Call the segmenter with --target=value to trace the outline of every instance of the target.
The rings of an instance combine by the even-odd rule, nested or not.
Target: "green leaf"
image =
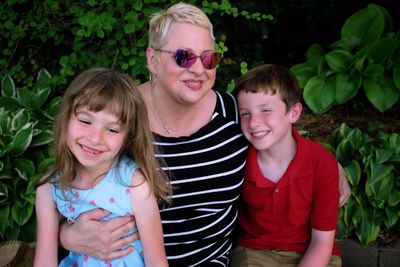
[[[396,155],[400,155],[400,135],[396,133],[392,133],[389,138],[389,142],[388,143],[390,148],[393,149],[393,150]]]
[[[399,221],[400,213],[398,209],[394,209],[386,208],[385,211],[386,215],[386,219],[384,220],[385,226],[386,224],[387,229],[390,229]]]
[[[393,151],[388,149],[383,149],[377,148],[375,152],[376,156],[376,163],[381,164],[385,163],[386,162],[392,157],[393,153]]]
[[[11,214],[14,221],[20,226],[25,224],[33,214],[33,205],[27,204],[29,205],[22,205],[18,202],[17,202],[15,203],[14,203],[11,210]]]
[[[344,165],[345,174],[346,172],[346,177],[348,180],[351,186],[356,187],[354,186],[358,186],[361,178],[362,170],[361,172],[361,167],[358,161],[357,160],[353,160],[345,166]]]
[[[371,213],[368,213],[368,211],[363,209],[361,206],[358,206],[355,213],[353,217],[353,222],[356,226],[355,230],[358,238],[361,244],[364,246],[368,245],[371,242],[375,241],[378,236],[380,230],[380,226],[376,224],[374,219]]]
[[[368,7],[357,12],[353,14],[347,19],[342,28],[341,33],[342,39],[349,40],[357,40],[357,46],[363,47],[372,43],[380,38],[385,28],[385,17],[375,5],[369,5]]]
[[[314,76],[317,74],[315,68],[309,66],[305,64],[299,64],[294,66],[289,70],[295,75],[298,80],[301,87],[302,88],[304,88],[305,84]]]
[[[29,114],[25,109],[21,109],[17,114],[15,114],[11,121],[11,131],[14,132],[15,132],[22,128],[29,122],[30,118]]]
[[[400,92],[395,86],[392,79],[388,77],[384,76],[380,80],[376,81],[369,79],[365,79],[363,84],[366,95],[369,100],[374,106],[376,108],[381,112],[383,112],[387,110],[393,106],[399,100]]]
[[[364,77],[374,79],[372,80],[377,80],[384,75],[384,71],[385,71],[383,66],[382,65],[374,64],[369,64],[365,69],[363,73]]]
[[[348,101],[354,97],[357,93],[359,89],[359,87],[357,87],[356,83],[352,81],[350,81],[350,76],[345,73],[336,73],[335,76],[336,90],[335,101],[334,105],[340,105]]]
[[[394,38],[384,38],[379,40],[378,40],[370,45],[367,50],[367,56],[376,64],[382,64],[390,58],[393,53],[395,49],[399,45],[399,41]]]
[[[15,98],[16,96],[16,90],[14,82],[11,76],[7,75],[2,81],[1,86],[1,95],[4,97]]]
[[[343,72],[349,69],[353,58],[353,56],[350,52],[343,50],[335,50],[326,54],[325,56],[327,63],[331,69],[337,72]]]
[[[36,109],[40,109],[42,106],[47,100],[51,92],[51,89],[47,87],[48,88],[39,89],[34,95],[33,101],[33,105]]]
[[[15,169],[19,176],[19,178],[24,179],[22,180],[28,181],[29,177],[30,177],[34,174],[35,170],[35,166],[33,162],[30,160],[22,158],[16,158],[14,162],[15,166]]]
[[[388,205],[389,207],[393,207],[397,206],[400,202],[400,191],[399,189],[397,190],[392,190],[389,195],[388,201]]]
[[[36,87],[39,88],[44,88],[49,86],[51,81],[51,76],[49,72],[46,69],[42,68],[39,72],[37,76]]]
[[[22,88],[18,90],[18,99],[20,104],[29,109],[33,108],[32,107],[32,101],[34,97],[34,96],[33,92],[27,89],[23,88]]]
[[[33,128],[30,122],[24,126],[24,127],[17,131],[9,146],[10,147],[9,152],[10,155],[15,157],[19,156],[25,152],[25,151],[29,146],[31,142],[32,138]]]
[[[0,221],[0,233],[2,236],[5,232],[9,224],[10,216],[10,210],[9,206],[5,206],[0,207],[0,218],[3,218]]]
[[[44,115],[48,118],[52,120],[54,120],[57,114],[62,98],[63,97],[57,96],[59,97],[53,97],[55,98],[51,99],[50,103],[46,105],[46,110],[44,111]]]
[[[4,203],[8,201],[8,189],[6,185],[7,184],[5,184],[0,181],[0,204]],[[2,216],[1,218],[3,218]]]
[[[308,49],[306,53],[307,62],[309,66],[314,67],[318,66],[324,59],[326,53],[323,47],[319,44],[312,44]]]
[[[394,72],[393,76],[394,82],[398,90],[399,89],[400,91],[400,67],[396,67],[395,69],[394,67]]]
[[[31,146],[34,147],[40,146],[52,143],[54,139],[53,134],[53,132],[49,130],[45,130],[43,131],[42,131],[32,139]]]
[[[309,80],[306,84],[303,92],[303,96],[305,101],[307,105],[313,112],[317,114],[321,114],[329,110],[333,105],[335,98],[335,88],[334,84],[335,82],[332,78],[328,77],[329,78],[324,78],[320,76],[315,76]]]
[[[14,98],[4,97],[0,97],[0,107],[2,107],[6,109],[7,110],[12,111],[16,111],[21,108],[22,108],[22,104],[21,106]]]

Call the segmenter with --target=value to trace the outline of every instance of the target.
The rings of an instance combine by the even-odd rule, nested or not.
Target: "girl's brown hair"
[[[54,126],[54,139],[55,161],[53,170],[49,172],[42,183],[50,180],[51,176],[55,173],[59,173],[60,177],[57,181],[61,186],[66,187],[70,186],[77,174],[77,160],[67,146],[67,128],[71,115],[76,112],[77,108],[84,106],[91,111],[95,112],[106,110],[116,115],[119,119],[122,126],[126,132],[125,140],[117,156],[119,161],[122,155],[126,155],[136,161],[155,196],[169,203],[170,188],[167,176],[161,169],[155,157],[155,148],[153,144],[153,136],[150,130],[146,106],[133,80],[127,75],[103,68],[94,68],[85,71],[75,78],[67,88],[59,108],[58,114]]]

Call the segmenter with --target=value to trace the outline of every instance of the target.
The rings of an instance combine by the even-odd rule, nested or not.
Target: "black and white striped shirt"
[[[237,204],[244,175],[244,168],[248,145],[240,129],[236,103],[232,95],[226,93],[216,92],[218,99],[212,119],[208,124],[189,137],[172,138],[155,135],[157,145],[160,152],[155,157],[163,158],[167,166],[163,168],[170,174],[171,183],[174,188],[172,198],[172,205],[161,210],[161,216],[163,227],[166,252],[170,266],[229,266],[229,252],[232,247],[232,236],[237,217]]]

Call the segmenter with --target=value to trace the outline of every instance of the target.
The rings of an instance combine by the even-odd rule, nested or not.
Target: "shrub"
[[[34,213],[35,195],[35,187],[37,182],[44,173],[47,167],[53,161],[50,147],[53,139],[52,132],[52,125],[56,111],[58,107],[60,98],[56,97],[51,99],[53,91],[49,86],[50,76],[45,70],[41,70],[33,88],[16,88],[13,80],[9,75],[1,82],[0,109],[0,219],[0,240],[16,240],[22,236],[24,240],[33,241],[36,237],[36,222]]]
[[[329,51],[325,51],[321,44],[312,44],[307,51],[307,62],[295,65],[291,68],[304,88],[303,97],[308,107],[316,114],[321,114],[330,110],[333,106],[343,104],[356,97],[362,88],[368,100],[381,112],[386,111],[399,101],[400,93],[400,32],[393,29],[393,24],[391,16],[383,7],[370,3],[367,8],[358,11],[349,17],[342,27],[340,40],[331,44]]]
[[[390,233],[399,229],[400,225],[400,137],[399,133],[388,133],[381,127],[371,124],[367,133],[363,133],[360,129],[353,129],[343,124],[333,132],[330,142],[326,146],[331,149],[344,168],[352,189],[352,194],[345,206],[340,209],[340,213],[338,226],[340,231],[339,238],[357,237],[360,242],[364,246],[371,242],[376,240],[380,232]]]

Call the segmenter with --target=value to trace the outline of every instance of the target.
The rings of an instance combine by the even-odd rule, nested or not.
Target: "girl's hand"
[[[101,209],[94,209],[83,214],[76,220],[74,224],[69,224],[65,222],[60,225],[60,242],[65,249],[84,254],[96,257],[100,259],[113,259],[125,256],[135,249],[128,245],[139,238],[137,233],[124,237],[131,230],[137,226],[133,216],[118,217],[107,221],[100,221],[100,219],[109,215],[109,213]]]

